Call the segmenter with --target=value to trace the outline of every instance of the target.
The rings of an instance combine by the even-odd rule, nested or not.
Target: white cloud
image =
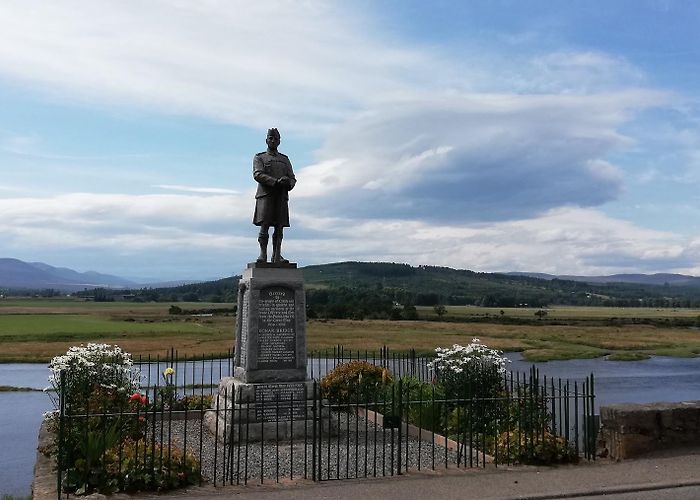
[[[84,193],[74,193],[44,198],[10,198],[0,199],[0,213],[4,214],[0,222],[0,231],[6,244],[29,246],[96,247],[110,246],[117,242],[125,246],[143,246],[145,241],[153,241],[151,246],[164,245],[173,238],[181,240],[189,245],[206,246],[207,242],[201,236],[207,233],[210,240],[221,240],[221,235],[233,233],[231,225],[253,217],[248,197],[226,196],[96,194]]]
[[[431,224],[415,221],[379,220],[355,224],[348,220],[338,219],[304,219],[302,224],[311,226],[331,237],[313,241],[312,247],[318,261],[325,262],[350,259],[407,262],[414,264],[439,265],[483,271],[537,271],[558,274],[605,274],[609,273],[672,270],[699,274],[700,270],[696,263],[700,255],[700,245],[698,241],[680,237],[672,233],[645,229],[625,221],[611,218],[594,209],[563,208],[554,210],[535,218],[484,224],[461,225]],[[307,252],[312,248],[301,241],[294,241],[295,253]]]
[[[388,38],[370,17],[340,5],[312,2],[279,2],[273,5],[247,2],[199,3],[165,0],[146,4],[134,2],[53,3],[11,2],[0,4],[0,16],[11,20],[0,33],[0,73],[78,99],[192,114],[261,129],[274,122],[285,130],[326,135],[316,164],[299,170],[300,182],[295,193],[304,208],[343,215],[456,221],[497,220],[535,215],[561,205],[596,206],[616,198],[624,182],[618,169],[605,160],[609,153],[633,143],[618,130],[639,110],[666,102],[668,95],[629,86],[643,80],[625,60],[598,52],[558,52],[515,61],[524,68],[518,80],[500,93],[472,93],[474,88],[499,88],[500,70],[475,50],[465,49],[458,58],[443,55],[437,48],[403,47]],[[195,192],[210,188],[184,187],[174,182],[165,189]],[[612,86],[615,92],[600,93]]]
[[[286,232],[285,255],[303,265],[344,260],[394,261],[487,271],[532,270],[560,274],[598,274],[638,271],[674,271],[700,274],[700,238],[683,238],[668,232],[644,229],[628,222],[611,218],[594,209],[559,208],[533,218],[490,223],[453,224],[391,219],[354,220],[298,210],[292,214],[292,228]],[[4,215],[0,223],[0,255],[15,256],[31,255],[33,259],[84,270],[87,263],[93,269],[136,277],[157,275],[162,278],[218,276],[235,273],[255,257],[255,227],[251,224],[252,193],[242,196],[190,195],[97,195],[80,193],[46,198],[20,198],[0,199],[0,210]],[[33,249],[18,255],[16,249]],[[185,269],[180,262],[189,262]]]
[[[635,135],[620,132],[641,110],[669,102],[671,95],[640,88],[646,77],[623,58],[598,52],[558,52],[530,57],[502,55],[496,62],[466,47],[457,56],[431,48],[399,46],[366,16],[339,5],[318,2],[189,2],[173,0],[150,2],[39,2],[17,1],[0,2],[0,76],[68,100],[94,105],[191,115],[261,129],[274,124],[286,132],[316,136],[323,144],[313,165],[298,169],[299,182],[292,195],[294,227],[287,248],[311,262],[350,259],[385,260],[489,270],[533,270],[563,273],[597,273],[638,269],[691,269],[700,246],[669,233],[646,230],[590,209],[616,198],[623,188],[623,173],[610,159],[610,154],[635,146]],[[189,194],[146,195],[78,193],[47,197],[0,198],[0,251],[25,248],[86,249],[172,256],[177,247],[191,262],[228,252],[243,260],[254,243],[251,193],[195,186],[175,177],[152,187]],[[3,141],[0,148],[24,154],[38,150],[32,137],[17,136]]]
[[[622,171],[604,159],[610,152],[631,146],[634,140],[619,133],[619,127],[627,122],[635,110],[662,103],[668,97],[661,93],[641,90],[591,96],[493,95],[455,95],[449,100],[435,100],[394,103],[349,121],[330,135],[320,152],[320,162],[299,171],[299,182],[295,194],[306,208],[344,216],[438,220],[457,222],[522,218],[564,205],[596,206],[616,198],[623,184]]]
[[[155,2],[85,2],[70,1],[55,3],[12,1],[0,4],[0,18],[7,20],[0,32],[0,73],[87,102],[123,104],[210,117],[227,122],[262,128],[274,122],[286,130],[317,129],[342,120],[349,111],[361,109],[361,103],[403,93],[410,93],[431,80],[436,64],[430,54],[383,44],[371,32],[369,20],[348,9],[319,2],[278,2],[274,4],[238,1],[224,3],[168,1]]]

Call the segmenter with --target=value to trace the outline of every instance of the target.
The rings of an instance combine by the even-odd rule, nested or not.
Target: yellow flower
[[[163,373],[164,376],[170,376],[174,374],[175,372],[175,370],[171,367],[169,367],[165,369]]]

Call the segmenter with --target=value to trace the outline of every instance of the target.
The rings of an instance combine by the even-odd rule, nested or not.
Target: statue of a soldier
[[[280,143],[280,135],[276,127],[268,130],[266,139],[267,151],[256,154],[253,160],[253,177],[258,183],[256,195],[256,204],[253,223],[260,228],[258,240],[260,247],[260,253],[257,262],[267,262],[267,249],[269,238],[269,228],[274,226],[272,263],[281,264],[289,263],[281,254],[281,245],[283,237],[283,227],[289,227],[288,193],[295,185],[296,181],[289,158],[277,150]]]

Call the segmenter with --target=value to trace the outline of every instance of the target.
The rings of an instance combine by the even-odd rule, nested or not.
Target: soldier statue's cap
[[[269,130],[268,128],[267,136],[271,136],[272,135],[276,136],[279,140],[280,136],[280,134],[278,130],[275,128],[270,128]]]

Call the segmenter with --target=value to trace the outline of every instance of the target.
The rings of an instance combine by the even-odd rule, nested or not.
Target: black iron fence
[[[428,366],[430,358],[409,353],[349,351],[336,349],[309,354],[309,370],[312,381],[303,385],[303,391],[266,401],[263,393],[254,401],[239,393],[217,392],[218,380],[232,374],[232,353],[196,359],[183,357],[172,351],[168,357],[138,358],[134,365],[142,374],[142,391],[129,395],[100,390],[79,404],[68,405],[61,396],[57,432],[57,491],[71,493],[164,489],[207,482],[216,486],[300,479],[319,481],[404,474],[412,470],[497,466],[502,464],[588,460],[595,460],[595,403],[593,374],[581,381],[541,377],[535,366],[527,373],[507,372],[497,394],[485,398],[469,388],[469,397],[449,398],[439,392]],[[362,397],[359,392],[343,399],[328,401],[317,380],[342,362],[359,359],[391,369],[394,381]],[[60,380],[62,396],[70,382],[63,373]]]
[[[174,383],[187,387],[190,393],[196,393],[201,385],[205,385],[205,392],[216,388],[220,378],[233,375],[234,354],[232,350],[204,356],[190,357],[181,355],[175,350],[171,350],[166,356],[137,356],[134,360],[134,367],[142,374],[144,385],[150,386],[161,381],[163,370],[168,367],[175,368]],[[413,349],[405,351],[394,352],[385,346],[376,351],[346,349],[341,345],[331,348],[310,351],[307,356],[307,373],[310,379],[320,379],[340,364],[358,360],[366,361],[372,364],[388,368],[394,376],[401,377],[409,376],[418,378],[425,382],[432,381],[433,374],[428,365],[433,359],[432,355],[417,352]]]
[[[419,353],[413,349],[405,351],[394,352],[385,346],[377,351],[345,349],[343,346],[339,345],[332,348],[310,351],[307,358],[307,370],[310,378],[321,378],[340,364],[355,361],[365,361],[372,364],[388,368],[395,377],[415,377],[425,382],[430,382],[434,375],[428,364],[435,358],[432,354]]]

